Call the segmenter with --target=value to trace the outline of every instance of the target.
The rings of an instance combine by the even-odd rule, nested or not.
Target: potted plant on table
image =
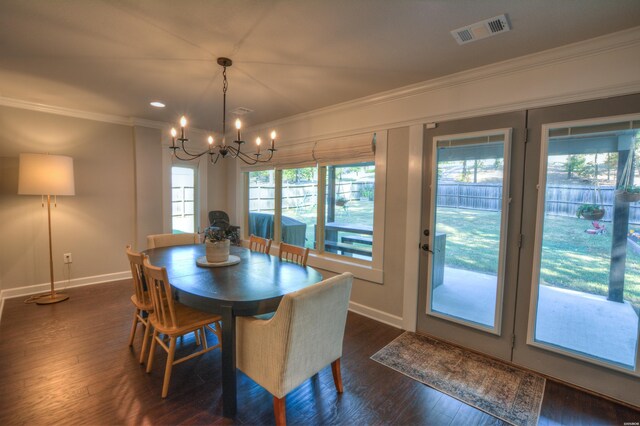
[[[576,212],[576,215],[579,219],[581,217],[588,220],[599,220],[603,218],[605,214],[605,209],[601,205],[597,204],[583,204],[579,206]]]
[[[229,257],[230,240],[228,239],[224,230],[218,227],[210,227],[205,230],[205,246],[207,263],[220,263],[228,261]]]

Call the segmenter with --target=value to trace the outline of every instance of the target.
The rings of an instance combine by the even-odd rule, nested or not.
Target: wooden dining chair
[[[309,252],[309,248],[302,247],[281,242],[279,248],[279,258],[285,260],[296,263],[306,267]]]
[[[167,353],[167,357],[162,392],[162,398],[167,397],[171,374],[173,366],[180,363],[220,347],[222,339],[221,334],[220,316],[193,309],[174,300],[172,294],[172,289],[168,279],[166,268],[152,266],[145,254],[143,262],[144,272],[147,279],[147,284],[153,304],[153,310],[149,317],[149,321],[153,328],[153,332],[146,372],[151,373],[156,345],[160,345]],[[189,333],[199,331],[202,344],[202,348],[191,354],[175,360],[177,338]],[[217,336],[218,344],[209,347],[206,332],[207,328]],[[160,334],[164,335],[169,339],[168,346]],[[215,323],[215,327],[210,326]]]
[[[336,392],[342,393],[343,389],[340,366],[347,313],[353,277],[349,272],[336,276],[284,296],[273,318],[264,320],[253,317],[238,317],[236,324],[237,367],[266,390],[273,395],[274,412],[277,426],[286,424],[285,398],[288,393],[331,363]]]
[[[134,294],[130,297],[135,308],[133,317],[133,321],[130,333],[129,342],[129,346],[133,346],[133,343],[138,324],[142,324],[144,331],[143,340],[139,360],[140,364],[144,363],[150,331],[150,325],[148,319],[149,314],[153,311],[153,307],[150,294],[146,290],[145,278],[143,268],[143,254],[133,251],[131,245],[126,245],[126,252],[130,265],[133,280]]]
[[[272,240],[256,236],[252,234],[249,239],[249,248],[251,251],[255,251],[263,253],[269,253],[272,242]]]
[[[147,236],[147,249],[171,246],[183,245],[198,244],[200,243],[200,236],[196,233],[190,233],[174,234],[169,233],[165,234],[156,234]]]

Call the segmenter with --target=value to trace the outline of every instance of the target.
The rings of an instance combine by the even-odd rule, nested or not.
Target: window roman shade
[[[313,151],[313,158],[320,165],[371,162],[375,161],[375,143],[376,133],[364,133],[361,134],[331,139],[327,139],[316,142]]]
[[[271,162],[242,167],[241,171],[253,171],[276,168],[281,169],[310,167],[318,165],[359,163],[375,161],[375,132],[361,134],[312,142],[307,142],[278,147]]]

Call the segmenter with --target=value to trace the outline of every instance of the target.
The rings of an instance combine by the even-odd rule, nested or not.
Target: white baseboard
[[[61,291],[65,289],[121,280],[132,278],[131,271],[120,272],[100,275],[73,279],[69,281],[67,280],[59,281],[54,283],[56,291]],[[50,283],[45,283],[28,286],[9,289],[0,291],[0,319],[1,321],[5,299],[26,296],[50,291]]]
[[[360,304],[350,301],[349,304],[349,310],[353,312],[375,320],[394,327],[396,328],[403,329],[403,321],[402,317],[394,315]]]
[[[60,281],[55,283],[55,289],[61,291],[67,288],[71,288],[127,279],[131,278],[131,271],[120,272],[81,278],[73,279],[70,281]],[[403,318],[354,302],[349,302],[349,310],[353,312],[397,328],[402,329]],[[1,321],[5,299],[32,295],[49,291],[50,287],[50,283],[40,284],[3,290],[0,293],[0,319]]]

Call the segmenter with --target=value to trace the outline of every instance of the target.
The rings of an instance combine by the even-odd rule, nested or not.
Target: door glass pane
[[[249,219],[249,235],[253,234],[259,237],[273,239],[273,223],[275,204],[275,172],[272,170],[249,172],[249,189],[248,193]]]
[[[286,169],[282,171],[282,217],[281,221],[282,241],[287,243],[315,249],[315,231],[317,223],[317,204],[318,180],[316,167],[306,167],[308,168]]]
[[[541,175],[546,178],[544,197],[544,216],[538,219],[542,233],[540,243],[540,262],[535,284],[537,293],[534,341],[577,356],[628,369],[634,369],[638,336],[638,313],[640,309],[640,202],[640,174],[635,161],[640,143],[632,122],[626,122],[621,125],[568,127],[548,129],[546,159]]]
[[[506,132],[470,137],[463,136],[447,140],[437,140],[436,149],[435,199],[434,226],[431,231],[430,280],[430,313],[443,316],[481,328],[493,331],[497,329],[498,308],[502,295],[504,243],[506,228],[504,209],[505,184],[508,180],[505,164]]]
[[[372,162],[347,165],[327,166],[326,202],[325,207],[325,251],[349,257],[372,261],[375,179],[375,164]]]
[[[195,170],[191,168],[181,167],[172,167],[172,233],[191,233],[195,232],[195,200],[194,196],[195,178]]]

